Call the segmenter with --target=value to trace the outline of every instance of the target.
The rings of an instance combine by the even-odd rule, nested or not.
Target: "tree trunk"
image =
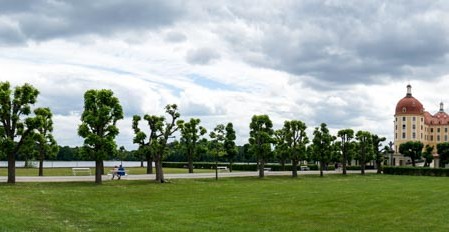
[[[193,169],[193,156],[194,155],[190,154],[188,156],[188,171],[189,173],[193,173],[194,172]]]
[[[283,171],[285,171],[285,161],[283,158],[281,161],[281,166]]]
[[[298,176],[297,172],[298,160],[292,160],[292,177],[296,178]]]
[[[7,183],[15,184],[14,183],[16,182],[15,173],[15,155],[13,154],[8,154],[8,178]]]
[[[218,158],[216,158],[215,163],[215,179],[218,180]],[[218,157],[218,154],[217,155]]]
[[[347,175],[347,169],[346,171],[347,163],[347,156],[345,153],[343,154],[342,167],[343,171],[342,172],[343,175]]]
[[[264,160],[260,160],[259,163],[259,178],[264,178]]]
[[[153,161],[150,159],[148,159],[147,162],[146,174],[153,174],[153,169],[152,165]]]
[[[415,167],[415,162],[414,155],[411,159],[412,163],[412,166]]]
[[[95,183],[98,184],[102,184],[102,166],[103,162],[102,160],[98,160],[96,161],[95,174]]]
[[[230,163],[230,167],[229,171],[232,172],[233,168],[232,170],[233,165],[233,161],[231,159]]]
[[[141,163],[140,167],[143,168],[144,166],[144,162],[142,157],[141,159]]]
[[[323,170],[324,162],[322,161],[320,161],[320,177],[323,177]]]
[[[382,163],[379,159],[377,162],[376,160],[377,170],[377,174],[381,174],[382,172],[381,162]]]
[[[43,176],[43,159],[41,156],[41,159],[39,161],[39,176]]]
[[[160,183],[164,183],[165,181],[163,172],[162,163],[162,159],[161,155],[157,155],[155,160],[156,170],[156,182]]]
[[[104,175],[105,171],[104,170],[104,162],[102,159],[100,162],[100,169],[101,175]]]

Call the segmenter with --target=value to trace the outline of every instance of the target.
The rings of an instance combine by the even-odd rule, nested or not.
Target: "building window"
[[[440,141],[440,135],[437,135],[437,141]]]
[[[445,133],[449,132],[448,131],[448,128],[445,128]]]
[[[397,139],[397,133],[395,133],[395,139]]]
[[[430,128],[430,132],[433,133],[433,128]]]
[[[395,125],[395,130],[397,130],[397,125]]]
[[[402,110],[403,113],[407,112],[406,111],[406,107],[403,107]]]
[[[448,139],[448,135],[445,135],[445,140],[447,143]]]
[[[423,118],[421,118],[421,122],[423,122]]]
[[[431,135],[430,138],[431,141],[433,141],[433,135]]]
[[[413,117],[413,121],[416,121],[416,117]]]
[[[402,138],[405,139],[406,137],[406,133],[404,133],[406,132],[402,133]]]
[[[414,125],[412,126],[413,130],[416,130],[416,125]]]
[[[437,132],[440,133],[440,128],[437,128]]]
[[[423,130],[423,126],[421,124],[421,130]]]
[[[420,136],[422,140],[423,138],[423,134],[421,132]]]
[[[406,125],[404,125],[406,124],[402,125],[402,129],[405,130],[406,129]]]
[[[412,134],[412,138],[415,139],[416,139],[416,133],[414,131]]]
[[[398,119],[398,118],[396,117],[395,119],[397,123]]]
[[[403,116],[402,121],[406,121],[406,117],[404,117]]]

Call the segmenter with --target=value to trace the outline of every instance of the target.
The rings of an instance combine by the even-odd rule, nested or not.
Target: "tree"
[[[358,131],[356,134],[356,139],[358,140],[360,156],[361,174],[364,175],[365,173],[365,169],[367,157],[373,150],[372,147],[372,137],[369,131]]]
[[[197,151],[197,144],[201,136],[202,136],[207,133],[207,131],[204,127],[200,126],[199,127],[200,119],[191,118],[189,122],[187,122],[182,125],[181,124],[180,131],[181,135],[180,144],[184,151],[187,156],[189,173],[193,173],[193,160],[194,156]]]
[[[287,147],[290,158],[292,162],[292,177],[297,177],[297,168],[299,161],[305,159],[306,155],[306,146],[309,141],[305,131],[307,127],[305,123],[301,121],[297,120],[290,121],[285,121],[284,124],[283,130],[285,134],[285,143]]]
[[[151,146],[155,153],[156,177],[156,181],[160,183],[166,183],[163,172],[162,161],[164,157],[167,152],[167,145],[168,139],[172,137],[172,134],[176,132],[184,122],[180,118],[180,114],[176,104],[172,104],[165,107],[165,112],[170,116],[170,120],[163,117],[151,116],[156,120],[151,123],[155,123],[155,140],[151,142]]]
[[[210,143],[212,151],[214,149],[216,153],[215,158],[215,166],[216,180],[218,180],[218,158],[223,150],[224,149],[225,133],[225,126],[222,124],[218,124],[214,129],[209,135],[211,139]]]
[[[238,153],[237,151],[235,142],[236,138],[236,133],[231,122],[230,122],[226,125],[225,130],[224,145],[224,149],[226,153],[226,156],[230,164],[230,172],[232,172],[232,168],[234,160]]]
[[[15,156],[27,140],[29,136],[32,136],[34,129],[39,126],[39,121],[31,117],[25,118],[25,116],[29,115],[31,112],[30,106],[34,104],[36,101],[39,91],[29,84],[25,84],[21,86],[17,86],[12,90],[9,82],[0,82],[0,146],[2,153],[6,154],[8,162],[8,183],[15,183]]]
[[[447,163],[449,163],[449,142],[445,142],[437,144],[437,152],[439,156],[439,166],[440,168],[444,168]]]
[[[375,157],[376,164],[377,168],[377,174],[381,174],[382,172],[382,164],[384,160],[384,155],[382,152],[383,149],[381,148],[382,146],[382,142],[386,141],[386,138],[384,137],[380,137],[377,135],[373,134],[372,137],[372,144],[373,150]]]
[[[399,148],[399,152],[405,156],[410,157],[410,158],[412,162],[412,166],[415,167],[415,163],[416,159],[420,159],[422,154],[422,151],[424,146],[422,142],[418,141],[408,141],[408,142],[400,144]]]
[[[273,136],[274,132],[272,128],[273,126],[272,122],[267,115],[253,115],[250,125],[250,135],[249,142],[251,146],[251,149],[254,153],[257,158],[259,165],[259,177],[262,178],[264,177],[264,167],[266,159],[271,155],[271,145],[274,141]]]
[[[348,157],[350,152],[351,146],[351,141],[354,137],[354,131],[351,129],[346,129],[338,131],[337,135],[341,140],[341,151],[342,157],[341,159],[343,171],[343,175],[345,175],[347,174],[346,165],[347,167]]]
[[[43,176],[43,163],[45,158],[54,157],[58,153],[59,149],[57,143],[53,137],[51,133],[53,130],[52,111],[48,108],[37,108],[34,112],[36,116],[36,120],[40,120],[39,124],[40,126],[36,129],[37,133],[34,133],[33,139],[36,143],[38,149],[39,157],[39,176]]]
[[[147,123],[150,131],[148,136],[139,128],[139,124],[141,117],[137,115],[133,115],[133,122],[132,127],[136,136],[133,139],[133,143],[138,144],[139,146],[139,154],[143,154],[147,162],[147,167],[146,174],[153,174],[153,168],[152,164],[157,151],[157,139],[163,136],[162,131],[163,125],[164,127],[164,122],[165,118],[161,116],[150,115],[146,114],[148,115],[144,115],[144,119]],[[144,140],[149,139],[146,141]]]
[[[316,127],[313,134],[314,134],[313,142],[312,146],[312,150],[314,154],[316,160],[320,162],[320,175],[322,178],[323,174],[323,168],[328,161],[329,161],[331,154],[331,147],[332,141],[336,139],[335,138],[329,134],[329,131],[326,124],[325,123],[321,123],[320,127]]]
[[[113,92],[110,90],[103,89],[101,90],[89,90],[84,93],[84,110],[81,117],[82,122],[79,126],[78,133],[84,140],[84,145],[82,149],[83,153],[95,160],[95,183],[100,184],[102,183],[101,176],[103,172],[103,162],[104,158],[111,154],[115,153],[116,149],[115,137],[119,134],[119,130],[116,125],[117,121],[123,118],[123,111],[118,99],[113,96]]]
[[[433,160],[434,159],[433,154],[434,146],[431,146],[427,144],[425,147],[423,154],[423,159],[424,157],[425,161],[424,167],[429,167]]]

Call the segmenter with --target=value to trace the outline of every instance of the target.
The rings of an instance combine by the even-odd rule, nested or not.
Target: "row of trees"
[[[399,148],[399,152],[405,156],[409,157],[412,163],[412,167],[416,165],[416,160],[424,159],[424,166],[429,167],[434,158],[433,156],[433,152],[435,148],[434,146],[426,145],[426,146],[420,141],[408,141],[408,142],[400,144]],[[443,142],[436,145],[437,152],[439,156],[439,167],[445,167],[445,165],[449,163],[449,142]]]
[[[298,164],[305,160],[320,162],[320,172],[323,176],[323,169],[331,162],[341,162],[343,166],[343,174],[346,174],[346,165],[353,159],[358,160],[364,173],[365,163],[374,159],[380,168],[383,157],[381,144],[386,138],[380,138],[365,131],[360,131],[355,134],[353,130],[347,129],[339,131],[337,136],[332,136],[329,132],[327,125],[323,123],[313,131],[314,138],[310,141],[306,133],[307,126],[304,122],[297,120],[286,121],[282,129],[274,130],[273,124],[268,115],[254,115],[251,120],[248,144],[243,145],[243,150],[256,158],[259,168],[259,176],[264,177],[264,164],[275,157],[280,160],[283,165],[291,160],[292,166],[292,176],[297,177]],[[147,164],[147,173],[152,173],[152,162],[156,167],[156,182],[165,182],[162,162],[169,152],[175,148],[187,156],[189,172],[193,172],[193,162],[195,154],[207,151],[216,155],[215,161],[220,156],[225,156],[229,160],[232,171],[232,163],[239,152],[235,142],[236,134],[232,123],[222,124],[217,125],[209,134],[210,141],[206,139],[207,130],[200,125],[201,121],[195,117],[186,122],[182,120],[177,105],[172,104],[165,107],[166,116],[156,115],[134,115],[132,125],[135,135],[132,141],[138,145],[137,154],[145,157]],[[15,158],[18,153],[32,154],[37,153],[40,160],[40,173],[42,176],[42,163],[45,158],[58,152],[58,146],[52,135],[52,115],[49,108],[37,108],[31,116],[31,107],[36,101],[39,91],[28,84],[11,89],[9,82],[1,82],[0,87],[0,138],[1,153],[6,154],[8,161],[8,183],[15,183]],[[78,130],[78,135],[84,138],[84,144],[78,151],[81,156],[95,160],[95,183],[101,183],[101,176],[104,172],[103,160],[108,158],[113,154],[125,154],[124,148],[117,149],[115,138],[119,133],[116,122],[124,118],[123,111],[118,98],[114,97],[112,90],[88,90],[84,95],[84,108]],[[177,131],[181,136],[178,142],[168,142]]]

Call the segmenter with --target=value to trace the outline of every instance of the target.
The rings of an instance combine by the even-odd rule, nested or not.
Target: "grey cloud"
[[[193,50],[189,50],[187,53],[186,59],[188,63],[193,64],[206,65],[210,63],[214,60],[219,59],[220,57],[219,53],[214,50],[210,48],[198,48],[200,49]]]
[[[157,0],[149,2],[147,1],[98,1],[82,0],[80,1],[37,1],[32,4],[28,5],[18,1],[5,1],[6,8],[0,11],[3,15],[11,18],[19,23],[20,29],[26,38],[36,40],[42,40],[90,34],[104,36],[106,35],[117,34],[123,31],[129,31],[145,29],[153,29],[169,25],[184,14],[182,6],[182,2]]]
[[[185,34],[179,32],[175,32],[171,31],[166,34],[164,40],[165,38],[165,41],[173,43],[178,43],[183,42],[187,40],[187,38]]]

